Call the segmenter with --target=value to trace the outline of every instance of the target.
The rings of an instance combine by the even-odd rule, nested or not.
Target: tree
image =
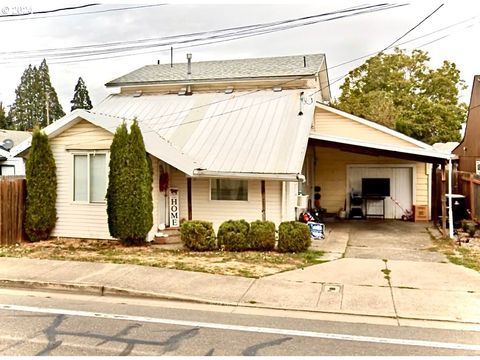
[[[30,241],[37,241],[47,239],[54,227],[56,222],[56,166],[47,135],[36,128],[32,135],[32,143],[26,163],[26,188],[27,192],[26,203],[25,231]]]
[[[74,90],[74,96],[72,100],[71,101],[72,104],[71,111],[74,111],[76,109],[83,109],[90,110],[92,107],[91,101],[89,95],[87,88],[82,78],[80,76]]]
[[[120,239],[125,245],[136,245],[144,243],[147,235],[153,225],[153,211],[152,188],[153,173],[149,157],[146,153],[141,131],[135,119],[128,135],[126,124],[121,124],[116,132],[110,148],[109,181],[107,192],[107,209],[109,229],[111,236]]]
[[[381,53],[369,59],[362,65],[351,71],[340,88],[342,92],[337,102],[332,102],[332,105],[342,110],[376,122],[401,132],[414,138],[430,144],[437,142],[458,141],[460,137],[459,131],[466,115],[466,104],[459,102],[459,91],[465,88],[464,82],[460,79],[460,73],[455,64],[445,60],[438,69],[430,69],[428,65],[429,58],[427,53],[420,50],[413,50],[410,55],[397,48],[392,54]]]
[[[0,129],[10,129],[11,127],[11,123],[10,125],[9,119],[6,114],[5,109],[3,106],[2,102],[0,100]]]
[[[39,68],[30,66],[24,71],[19,85],[16,90],[16,98],[9,113],[9,120],[17,130],[29,130],[34,128],[35,126],[44,127],[56,120],[65,115],[58,99],[56,92],[51,83],[50,79],[48,65],[44,59]]]

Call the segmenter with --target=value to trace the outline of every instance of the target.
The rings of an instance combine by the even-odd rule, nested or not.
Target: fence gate
[[[11,245],[24,241],[25,237],[23,225],[25,209],[26,189],[26,181],[24,177],[10,176],[0,176],[0,246]]]

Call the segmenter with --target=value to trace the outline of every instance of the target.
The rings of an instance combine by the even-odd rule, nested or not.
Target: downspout
[[[448,216],[449,222],[448,220],[449,228],[449,238],[453,240],[453,219],[452,198],[452,176],[453,178],[452,169],[452,162],[451,158],[449,158],[448,167],[448,208],[449,208],[448,212]]]

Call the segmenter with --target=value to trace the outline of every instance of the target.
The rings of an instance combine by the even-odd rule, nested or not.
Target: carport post
[[[442,162],[441,167],[441,203],[442,207],[441,211],[442,215],[442,233],[443,237],[447,237],[446,226],[446,195],[445,197],[446,191],[446,186],[445,181],[446,183],[445,168],[445,162]]]
[[[448,175],[449,179],[448,183],[449,201],[448,207],[449,206],[448,214],[449,222],[449,235],[450,239],[453,239],[453,219],[452,198],[452,179],[453,175],[452,166],[452,162],[451,158],[449,158],[448,167]]]

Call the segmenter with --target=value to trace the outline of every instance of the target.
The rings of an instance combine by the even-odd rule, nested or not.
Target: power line
[[[73,10],[102,5],[99,3],[93,3],[91,4],[87,4],[78,6],[68,7],[59,8],[48,10],[25,13],[12,14],[0,15],[0,18],[4,18],[19,17],[34,15],[39,14],[56,13],[56,12]],[[2,11],[6,11],[10,9],[7,7],[3,7]]]
[[[71,53],[66,52],[53,54],[48,55],[52,58],[59,59],[66,59],[91,57],[106,54],[117,53],[117,55],[99,58],[94,58],[78,59],[73,61],[51,62],[49,63],[61,63],[76,62],[118,57],[127,56],[132,54],[119,55],[118,53],[135,51],[153,47],[166,47],[163,49],[157,49],[156,52],[161,51],[168,51],[170,46],[174,45],[192,43],[215,39],[226,41],[235,40],[239,38],[257,36],[290,29],[339,19],[404,6],[404,4],[399,5],[382,4],[365,7],[343,10],[311,16],[287,20],[279,22],[252,25],[248,28],[244,26],[242,30],[224,34],[225,29],[207,32],[202,32],[207,36],[181,40],[163,42],[157,42],[165,39],[159,38],[156,43],[151,44],[135,45],[127,47],[108,49],[90,50]],[[320,17],[324,17],[343,13],[345,14],[325,19],[318,19]],[[178,35],[173,37],[169,37],[166,39],[179,39],[187,35]],[[15,58],[17,60],[23,58],[29,58],[28,52],[23,55]],[[297,23],[312,18],[318,18],[308,22]],[[64,50],[63,49],[49,49],[52,51]],[[36,57],[46,57],[40,53]],[[5,64],[9,62],[8,60],[1,62]],[[102,46],[100,43],[93,46]],[[35,50],[33,54],[39,51]]]
[[[7,19],[0,20],[0,23],[6,22],[19,21],[27,21],[41,19],[61,17],[74,16],[86,15],[120,11],[131,10],[156,7],[167,5],[167,4],[163,3],[161,4],[157,4],[143,5],[126,7],[109,9],[92,11],[75,13],[67,14],[59,14],[48,16],[23,17],[18,18],[18,17]],[[95,5],[101,5],[100,3]],[[32,15],[30,14],[24,14],[27,15]]]

